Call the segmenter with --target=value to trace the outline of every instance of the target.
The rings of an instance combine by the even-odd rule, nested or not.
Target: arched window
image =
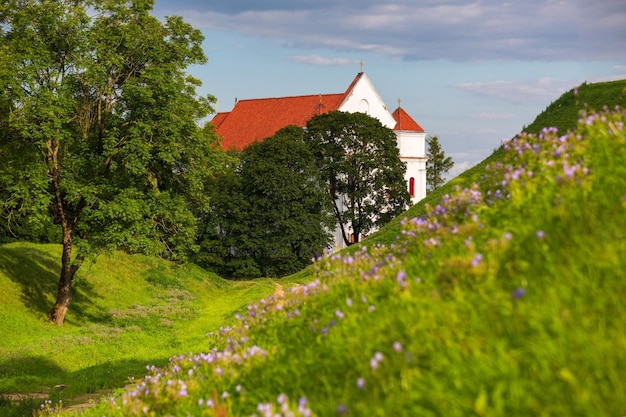
[[[409,193],[411,197],[414,197],[415,195],[415,178],[413,177],[412,176],[409,180]]]
[[[362,99],[359,103],[358,108],[358,112],[364,113],[369,115],[369,103],[366,99]]]

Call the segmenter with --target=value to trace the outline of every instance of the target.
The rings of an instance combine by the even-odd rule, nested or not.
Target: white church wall
[[[395,131],[398,137],[398,145],[401,157],[418,157],[420,158],[425,157],[425,144],[426,132]]]
[[[407,169],[405,176],[405,180],[410,193],[411,187],[411,178],[413,178],[413,193],[411,196],[411,204],[414,204],[426,197],[426,158],[410,158],[400,157],[401,160],[406,163]]]
[[[398,144],[401,160],[406,163],[407,167],[405,178],[411,197],[411,203],[414,204],[422,199],[426,196],[426,177],[425,132],[395,131],[398,139]],[[411,181],[414,184],[411,186]]]

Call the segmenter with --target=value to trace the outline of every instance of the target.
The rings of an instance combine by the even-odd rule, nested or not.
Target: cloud
[[[515,104],[531,104],[540,101],[551,100],[559,96],[564,92],[573,87],[573,83],[570,81],[553,79],[554,78],[545,77],[537,80],[525,81],[510,81],[500,80],[485,82],[476,82],[458,83],[451,86],[466,91],[474,95],[481,96],[504,101]]]
[[[313,55],[295,56],[294,55],[293,60],[297,62],[313,65],[326,66],[341,66],[352,65],[358,63],[357,61],[345,58],[336,57],[332,58],[325,57],[315,54],[311,54]]]
[[[327,48],[338,51],[364,51],[375,52],[406,60],[421,60],[444,59],[461,61],[476,60],[594,60],[623,59],[626,53],[626,4],[621,0],[599,0],[591,2],[566,0],[528,0],[524,2],[451,0],[444,3],[434,0],[392,0],[389,4],[371,0],[289,0],[208,2],[197,0],[156,0],[156,11],[165,14],[181,14],[194,26],[207,29],[231,31],[246,35],[278,39],[285,47],[312,48]]]

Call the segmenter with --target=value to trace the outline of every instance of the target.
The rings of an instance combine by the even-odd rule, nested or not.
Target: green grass
[[[176,265],[160,260],[139,255],[102,255],[93,263],[84,265],[77,274],[73,300],[64,326],[58,328],[47,321],[46,317],[54,301],[60,257],[60,246],[21,243],[0,246],[0,287],[4,291],[0,308],[0,324],[3,334],[0,344],[0,393],[50,393],[54,400],[63,399],[67,402],[77,395],[125,386],[130,376],[143,377],[147,365],[165,365],[170,357],[181,352],[205,351],[211,348],[205,334],[231,322],[237,310],[274,291],[273,280],[262,279],[251,282],[235,282],[223,280],[192,265]],[[7,400],[0,402],[0,414],[7,415],[12,408]],[[66,385],[63,391],[54,391],[55,385]],[[28,409],[32,404],[22,407]]]
[[[556,127],[560,133],[564,133],[569,130],[574,129],[582,111],[594,112],[595,111],[600,111],[606,106],[612,108],[616,105],[626,109],[626,80],[620,80],[618,81],[606,82],[590,84],[585,83],[565,93],[555,101],[548,106],[532,123],[522,130],[527,133],[538,134],[544,127]]]

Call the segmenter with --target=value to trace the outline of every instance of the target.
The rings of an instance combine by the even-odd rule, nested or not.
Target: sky
[[[205,34],[204,48],[208,64],[189,68],[189,72],[204,83],[198,93],[217,97],[216,111],[231,111],[236,99],[334,93],[343,93],[362,67],[391,111],[399,104],[432,136],[438,136],[444,152],[456,162],[449,176],[454,176],[484,159],[505,140],[517,134],[561,94],[582,83],[626,79],[626,0],[523,0],[388,0],[155,0],[154,14],[159,17],[178,15]]]

